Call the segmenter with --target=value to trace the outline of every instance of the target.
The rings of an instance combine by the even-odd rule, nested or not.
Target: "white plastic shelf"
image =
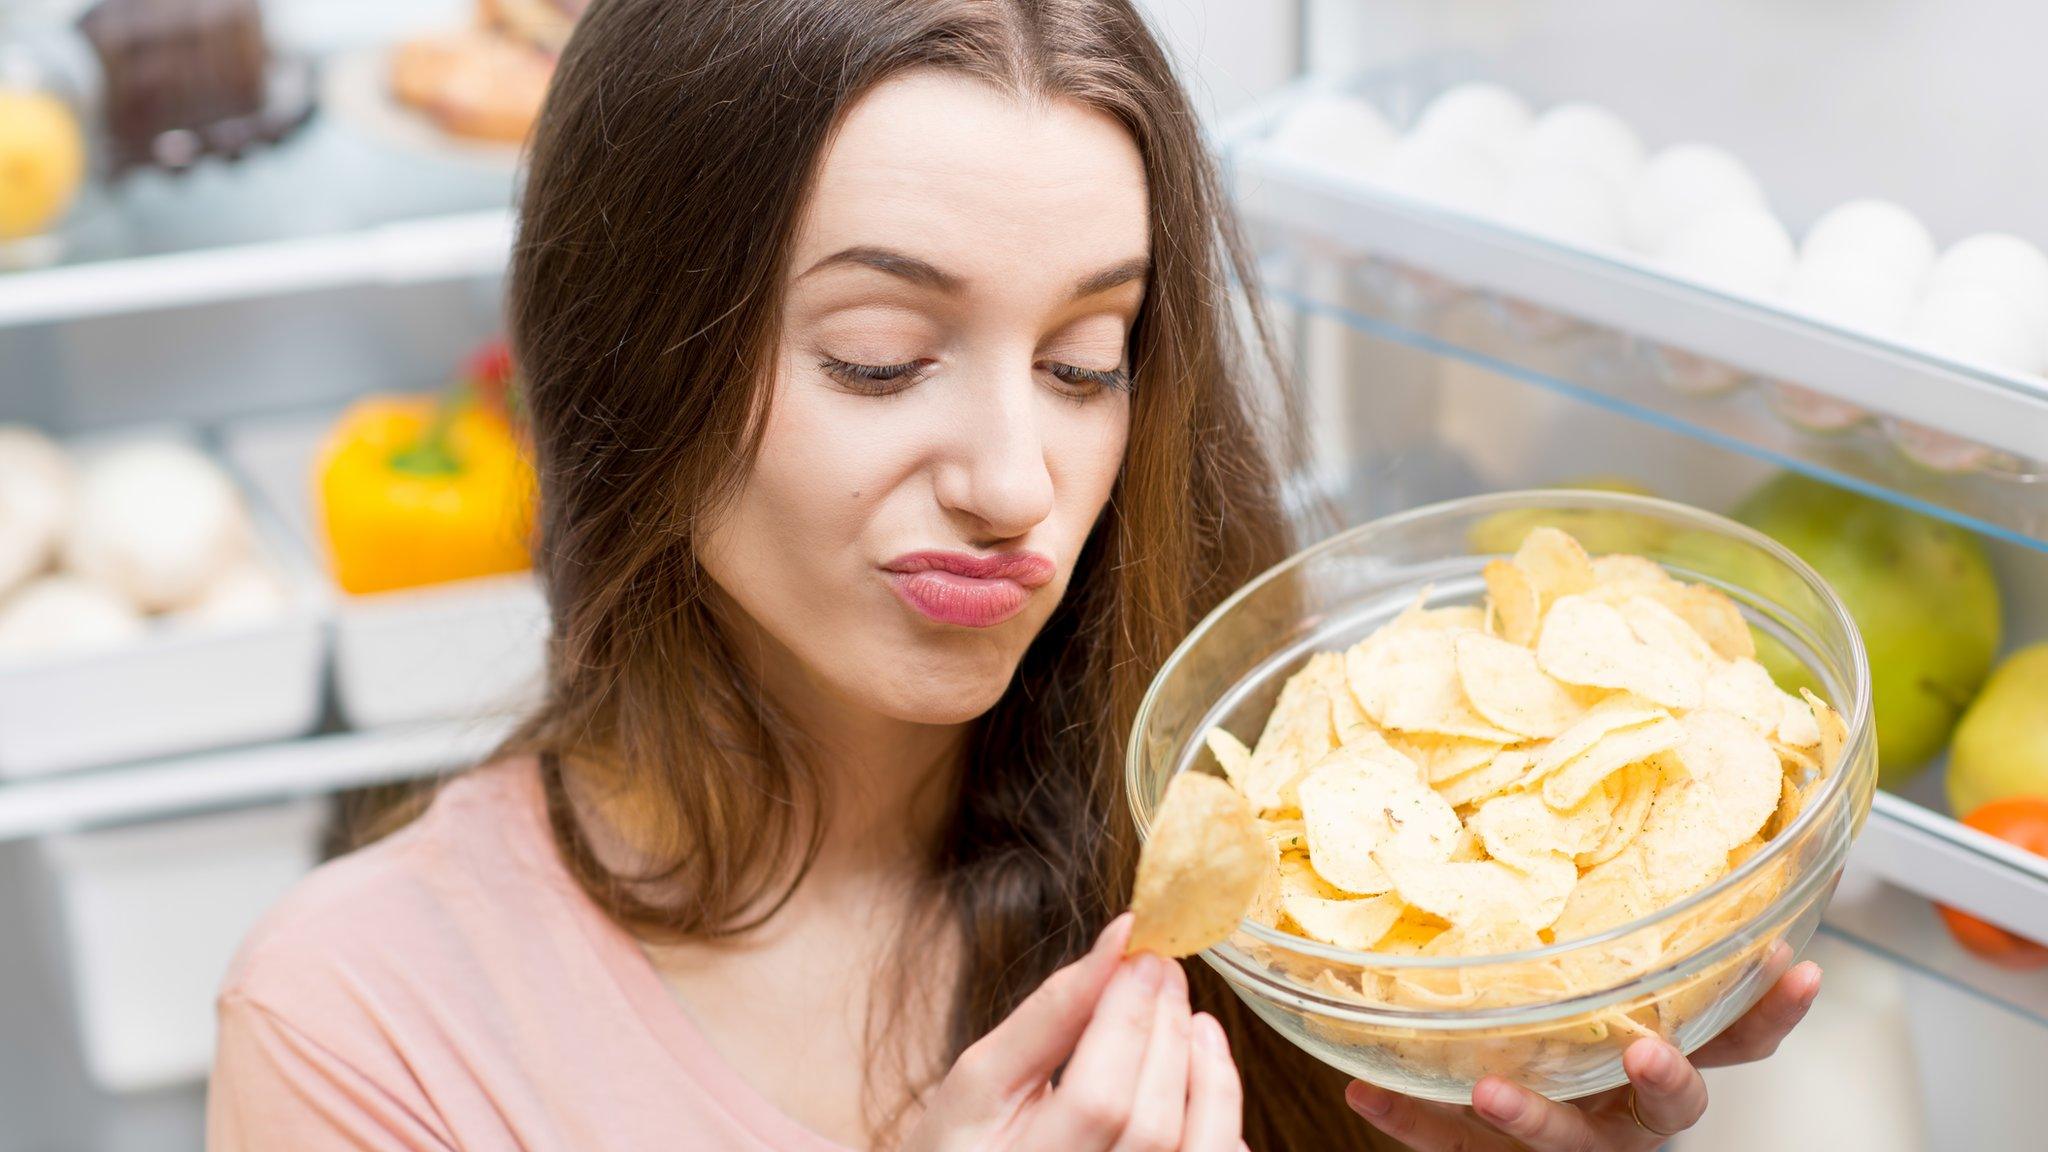
[[[118,823],[308,795],[429,776],[476,762],[511,730],[511,719],[422,724],[360,732],[347,732],[105,768],[0,785],[0,842]]]
[[[1824,323],[1760,301],[1724,293],[1670,275],[1623,252],[1569,246],[1368,184],[1275,150],[1264,143],[1268,131],[1301,99],[1324,86],[1303,81],[1230,124],[1228,146],[1241,207],[1257,220],[1437,275],[1450,283],[1540,305],[1603,327],[1692,351],[1765,378],[1792,382],[1885,413],[2022,455],[2048,452],[2048,384],[1948,360],[1877,336]],[[1400,75],[1376,77],[1381,86],[1401,84]]]
[[[0,328],[58,322],[359,286],[396,286],[495,275],[505,268],[513,231],[510,210],[496,209],[390,223],[348,232],[99,261],[0,275]]]

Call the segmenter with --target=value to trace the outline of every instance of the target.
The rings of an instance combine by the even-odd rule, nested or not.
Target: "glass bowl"
[[[1409,1096],[1466,1104],[1481,1077],[1499,1073],[1553,1099],[1571,1099],[1624,1084],[1621,1053],[1634,1038],[1657,1033],[1688,1053],[1723,1029],[1760,998],[1813,933],[1851,843],[1869,811],[1877,771],[1868,668],[1860,638],[1843,604],[1812,569],[1774,541],[1729,520],[1678,504],[1633,495],[1585,491],[1531,491],[1487,495],[1420,508],[1348,530],[1295,555],[1251,582],[1210,614],[1166,661],[1140,707],[1128,749],[1127,787],[1138,831],[1144,837],[1170,777],[1197,764],[1205,731],[1220,723],[1243,735],[1259,732],[1282,683],[1316,651],[1350,646],[1422,597],[1431,608],[1482,600],[1484,562],[1513,551],[1526,529],[1542,522],[1570,530],[1592,553],[1632,552],[1660,562],[1678,578],[1717,586],[1739,605],[1764,649],[1804,667],[1808,681],[1843,714],[1849,731],[1836,767],[1809,789],[1798,814],[1741,865],[1683,901],[1596,935],[1517,953],[1483,957],[1389,955],[1341,949],[1243,920],[1230,939],[1200,954],[1259,1016],[1304,1050],[1347,1073]]]

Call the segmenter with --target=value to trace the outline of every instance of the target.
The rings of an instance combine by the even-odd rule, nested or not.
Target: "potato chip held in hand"
[[[1174,959],[1194,954],[1227,938],[1251,906],[1265,877],[1275,867],[1275,852],[1245,799],[1221,778],[1201,773],[1182,772],[1170,782],[1138,865],[1133,904],[1135,917],[1128,952],[1152,951]]]

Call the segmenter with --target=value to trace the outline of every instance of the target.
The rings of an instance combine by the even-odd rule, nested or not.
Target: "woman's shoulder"
[[[436,964],[458,963],[535,896],[534,888],[549,883],[546,854],[551,854],[537,775],[531,758],[519,757],[474,768],[443,783],[426,811],[410,824],[379,841],[325,863],[301,880],[246,936],[221,986],[223,998],[243,997],[274,1011],[367,985],[428,980]]]

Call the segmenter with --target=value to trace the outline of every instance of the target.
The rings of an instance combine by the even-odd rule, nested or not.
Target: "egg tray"
[[[1959,476],[1995,484],[2030,484],[2048,477],[2048,381],[1956,361],[1900,340],[1828,323],[1763,301],[1683,280],[1626,250],[1575,246],[1333,172],[1266,145],[1276,126],[1302,101],[1336,91],[1362,98],[1403,129],[1437,92],[1478,76],[1462,61],[1425,59],[1336,81],[1301,80],[1226,124],[1222,135],[1240,205],[1260,231],[1303,259],[1346,264],[1379,321],[1437,337],[1446,310],[1476,303],[1493,317],[1505,356],[1517,363],[1546,360],[1567,382],[1617,370],[1609,347],[1603,363],[1556,364],[1558,345],[1594,346],[1587,333],[1606,333],[1624,341],[1628,371],[1658,382],[1689,412],[1704,398],[1763,393],[1773,420],[1838,452],[1846,437],[1860,453],[1877,444],[1941,480]]]

